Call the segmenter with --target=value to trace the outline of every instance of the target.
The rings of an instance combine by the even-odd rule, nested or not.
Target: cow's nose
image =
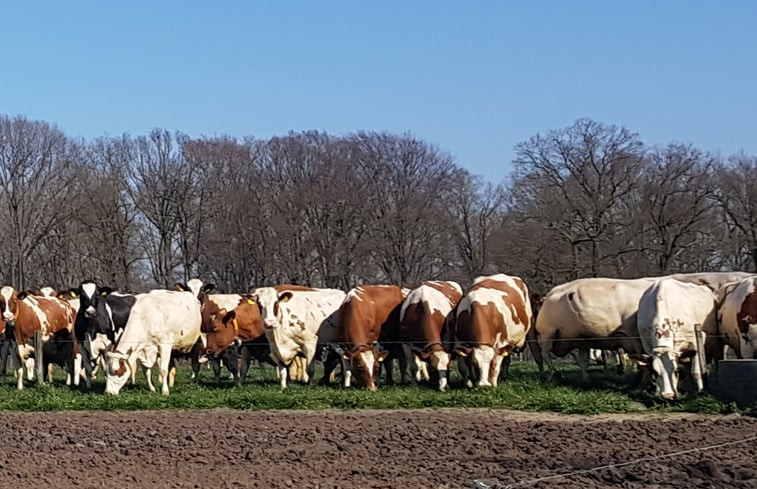
[[[85,311],[85,316],[88,318],[92,318],[96,317],[97,313],[93,306],[89,306]]]
[[[265,321],[264,324],[265,327],[271,329],[269,328],[274,328],[276,325],[275,321]]]
[[[6,321],[12,321],[14,318],[13,314],[10,312],[4,312],[3,315],[3,319]]]

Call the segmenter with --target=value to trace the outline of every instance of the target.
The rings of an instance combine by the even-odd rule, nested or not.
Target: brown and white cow
[[[416,380],[430,380],[426,364],[430,364],[439,376],[439,389],[444,392],[447,386],[450,357],[448,350],[450,345],[444,345],[443,334],[446,325],[454,321],[453,310],[462,296],[462,289],[458,283],[450,281],[428,281],[411,291],[405,298],[400,308],[399,321],[387,324],[382,329],[380,342],[389,346],[390,351],[396,351],[395,345],[401,345],[399,356],[402,382],[405,382],[407,358],[413,357],[416,367]],[[391,363],[385,360],[388,379],[391,371]]]
[[[76,359],[76,343],[72,334],[75,316],[75,311],[68,303],[53,297],[46,297],[31,295],[24,292],[20,293],[11,286],[0,287],[0,309],[7,328],[13,328],[18,349],[20,363],[17,373],[17,386],[19,390],[23,389],[23,365],[26,365],[29,380],[33,379],[33,363],[28,361],[34,351],[33,340],[36,331],[41,331],[43,342],[47,341],[54,335],[60,336],[63,343],[69,345],[66,355],[66,367],[68,375],[68,381],[78,385],[79,377],[78,363]]]
[[[350,387],[352,374],[358,375],[363,384],[371,391],[377,390],[376,377],[379,371],[379,363],[385,359],[389,352],[377,350],[382,328],[398,324],[401,305],[410,290],[391,285],[365,285],[353,288],[347,294],[339,309],[337,320],[339,341],[344,345],[345,357],[350,364],[345,373],[344,382],[345,387]]]
[[[210,323],[206,328],[207,346],[206,350],[217,381],[220,380],[220,364],[219,359],[223,356],[227,365],[232,369],[231,365],[236,361],[236,355],[229,353],[237,342],[241,361],[239,373],[232,371],[235,379],[239,384],[243,383],[247,373],[251,359],[255,358],[259,361],[276,365],[270,358],[270,350],[263,325],[263,321],[259,308],[252,295],[247,294],[238,296],[237,302],[227,304],[216,311]],[[288,378],[292,378],[294,373],[290,371]]]
[[[292,285],[279,285],[275,287],[265,287],[254,289],[250,295],[259,308],[266,336],[271,349],[271,356],[277,364],[277,369],[282,389],[286,388],[288,373],[287,367],[296,361],[297,357],[304,356],[306,365],[311,372],[304,372],[304,381],[308,382],[312,376],[312,363],[320,344],[331,343],[336,339],[336,313],[345,296],[344,291],[333,289],[317,289]]]
[[[503,358],[510,359],[509,355],[514,350],[519,350],[525,345],[527,333],[531,326],[532,312],[528,288],[521,278],[502,274],[476,278],[471,288],[461,299],[456,309],[455,326],[455,334],[458,345],[455,349],[455,353],[463,358],[470,371],[474,367],[479,372],[478,386],[496,386]],[[472,380],[468,380],[468,385],[472,387]]]
[[[733,349],[739,358],[748,359],[757,358],[757,276],[753,276],[728,285],[722,289],[720,296],[720,304],[718,312],[718,330],[723,343]]]

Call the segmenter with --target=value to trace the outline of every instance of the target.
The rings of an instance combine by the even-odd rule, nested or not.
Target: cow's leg
[[[150,392],[155,392],[156,390],[152,382],[151,367],[144,365],[141,366]]]
[[[47,372],[47,379],[48,383],[52,384],[54,379],[53,380],[54,374],[54,364],[48,361],[45,361],[45,365],[43,365],[43,370]],[[67,385],[70,385],[70,378],[68,378],[67,381]]]
[[[503,359],[502,355],[495,354],[492,359],[489,370],[489,381],[492,386],[495,387],[497,386],[501,365]]]
[[[490,371],[495,354],[494,349],[488,345],[480,345],[473,349],[473,354],[474,363],[478,368],[480,370],[478,383],[479,387],[491,386],[491,376]]]
[[[25,360],[25,364],[27,375],[27,379],[30,381],[34,380],[35,370],[35,358],[31,356],[30,356]]]
[[[162,387],[162,395],[168,396],[170,392],[169,389],[170,384],[169,375],[169,370],[176,369],[172,365],[172,349],[170,344],[161,344],[159,347],[159,372],[161,377]]]
[[[288,371],[286,366],[282,363],[279,363],[277,367],[277,371],[279,375],[280,385],[282,389],[286,389],[287,385],[287,375]]]
[[[536,363],[540,374],[544,373],[544,357],[539,342],[539,338],[535,328],[531,327],[528,331],[526,335],[527,341],[528,346],[533,358]]]
[[[691,373],[698,392],[700,392],[704,390],[703,374],[699,359],[696,355],[691,360]]]
[[[251,362],[252,354],[252,347],[248,346],[242,346],[241,355],[241,360],[240,371],[238,379],[238,384],[241,385],[245,381],[249,368]]]
[[[340,361],[341,355],[334,350],[330,348],[328,350],[326,359],[324,363],[324,374],[322,378],[319,382],[319,385],[326,385],[330,383],[332,375]]]
[[[199,383],[200,360],[200,356],[202,344],[198,341],[193,348],[190,358],[192,371],[192,379],[194,383]]]
[[[220,359],[214,355],[209,355],[208,359],[208,363],[212,370],[216,384],[221,382],[221,370]]]
[[[590,380],[588,372],[589,364],[589,349],[582,347],[572,353],[582,372],[582,381],[589,384]]]
[[[350,388],[351,384],[352,373],[351,368],[351,360],[347,359],[342,356],[342,359],[343,365],[346,365],[346,368],[344,372],[344,387],[346,388]]]
[[[7,367],[9,355],[10,345],[10,341],[1,338],[0,343],[0,375],[5,378],[7,374]]]
[[[80,371],[83,365],[83,369],[86,389],[91,389],[91,380],[94,376],[92,364],[92,358],[90,349],[87,346],[87,342],[86,339],[84,343],[80,345],[80,354],[79,361]]]
[[[500,369],[499,379],[503,381],[506,380],[509,375],[509,370],[512,358],[511,353],[501,358],[502,358]]]
[[[400,373],[400,384],[403,385],[409,383],[408,374],[408,358],[411,358],[412,353],[410,345],[401,344],[403,345],[395,345],[395,351],[398,358],[398,361]],[[417,379],[417,372],[416,377]]]
[[[21,344],[17,346],[17,351],[19,362],[17,369],[17,390],[23,390],[24,371],[24,367],[26,364],[27,359],[27,355],[31,355],[31,348],[27,345]]]

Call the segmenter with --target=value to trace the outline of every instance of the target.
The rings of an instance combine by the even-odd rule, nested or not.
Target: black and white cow
[[[87,388],[91,386],[92,371],[97,362],[104,354],[117,340],[126,324],[132,307],[136,301],[136,296],[115,292],[108,287],[102,287],[91,281],[86,281],[81,283],[76,293],[79,299],[79,306],[74,328],[81,354]]]

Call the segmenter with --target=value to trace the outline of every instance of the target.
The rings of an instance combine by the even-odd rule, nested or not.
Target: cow
[[[136,296],[115,292],[109,287],[99,286],[93,281],[83,281],[73,294],[79,301],[79,305],[74,328],[76,339],[80,348],[86,388],[90,388],[93,375],[93,368],[103,356],[106,351],[116,342],[127,322],[131,308],[136,301]]]
[[[141,358],[143,364],[149,364],[158,356],[160,362],[159,369],[163,395],[169,395],[169,383],[173,384],[173,378],[169,379],[169,369],[173,351],[187,352],[193,348],[200,338],[201,320],[200,301],[195,293],[163,290],[154,290],[147,294],[140,294],[131,310],[127,323],[121,336],[112,350],[106,354],[106,394],[117,395],[129,377],[129,371],[136,363],[137,359]]]
[[[589,348],[613,350],[622,349],[634,360],[644,362],[645,355],[640,341],[636,321],[639,303],[643,294],[660,276],[634,279],[590,278],[578,279],[555,287],[545,296],[535,323],[535,328],[540,347],[535,352],[535,359],[542,372],[545,361],[549,370],[554,372],[553,355],[562,357],[578,348],[576,359],[582,370],[582,379],[588,383]],[[743,272],[707,272],[668,275],[681,282],[705,285],[715,292],[728,283],[749,275]]]
[[[264,331],[271,349],[271,357],[276,362],[281,388],[285,389],[287,385],[287,367],[300,355],[304,356],[308,372],[304,372],[304,381],[309,382],[312,377],[313,360],[320,344],[333,342],[336,337],[336,313],[345,296],[343,291],[335,289],[319,289],[290,285],[279,285],[275,287],[264,287],[251,290],[251,298],[258,306],[263,322]]]
[[[68,303],[53,297],[45,297],[37,296],[24,292],[20,293],[11,286],[3,286],[0,290],[0,309],[7,328],[13,328],[18,353],[17,386],[19,390],[23,390],[23,365],[26,365],[29,380],[33,379],[33,362],[29,361],[34,350],[32,345],[35,332],[40,331],[44,343],[54,336],[67,347],[64,356],[68,379],[67,383],[78,385],[79,373],[76,360],[77,346],[72,333],[74,320],[74,310]]]
[[[718,324],[718,333],[725,346],[729,346],[735,351],[738,358],[749,359],[757,359],[757,276],[753,276],[725,286],[719,295]]]
[[[675,399],[678,394],[678,361],[683,358],[691,358],[691,371],[698,390],[704,390],[703,378],[705,339],[712,344],[716,342],[714,337],[717,333],[717,295],[707,286],[681,282],[672,278],[665,277],[656,281],[643,293],[639,305],[637,320],[638,331],[644,352],[651,358],[652,368],[656,375],[657,388],[662,397],[669,400]]]
[[[344,375],[344,387],[350,387],[353,371],[357,373],[364,386],[372,391],[377,391],[376,382],[380,363],[384,361],[389,353],[388,351],[379,351],[378,344],[382,329],[386,327],[396,328],[399,321],[400,310],[404,299],[410,291],[407,289],[392,285],[366,285],[353,288],[346,295],[338,311],[337,322],[339,343],[343,345],[345,351],[344,358],[349,363]],[[324,375],[324,382],[330,373],[328,368]]]
[[[420,382],[422,378],[429,381],[427,362],[438,374],[438,389],[443,392],[447,388],[450,357],[448,350],[450,345],[445,345],[442,338],[447,324],[453,320],[452,311],[462,297],[462,289],[458,283],[450,281],[429,281],[423,283],[407,295],[400,306],[399,320],[388,324],[382,328],[380,343],[390,346],[390,351],[397,351],[396,346],[400,345],[399,352],[401,382],[405,383],[407,359],[412,356],[416,365],[416,381]],[[388,379],[391,379],[391,353],[384,362]],[[452,330],[448,325],[447,330]]]
[[[206,351],[217,382],[220,381],[220,358],[224,358],[224,363],[231,368],[231,364],[236,366],[236,355],[227,353],[238,344],[238,351],[241,356],[238,376],[236,369],[232,370],[236,382],[241,385],[245,380],[249,367],[252,358],[276,366],[270,357],[271,350],[266,337],[260,310],[252,295],[247,294],[238,296],[237,304],[230,304],[226,307],[221,307],[214,315],[206,331],[207,341]],[[291,380],[293,371],[288,374]]]
[[[509,356],[513,351],[522,349],[526,342],[526,336],[531,326],[532,312],[528,288],[520,277],[501,274],[477,277],[471,288],[460,300],[455,311],[455,330],[456,346],[454,350],[455,355],[462,357],[468,371],[478,371],[478,386],[483,387],[491,386],[496,387],[503,358],[509,363]],[[471,387],[474,383],[470,378],[467,382]]]

